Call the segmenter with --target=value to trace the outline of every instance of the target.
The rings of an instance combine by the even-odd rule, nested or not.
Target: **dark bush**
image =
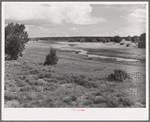
[[[67,40],[70,42],[75,42],[75,40],[71,39]]]
[[[46,60],[44,64],[45,65],[56,65],[58,60],[58,58],[56,54],[56,50],[52,48],[51,47],[50,52],[46,57]]]
[[[126,43],[120,43],[120,45],[124,45]]]
[[[108,38],[106,38],[106,42],[110,42],[110,39]]]
[[[73,80],[76,84],[84,86],[85,84],[86,86],[87,81],[86,83],[86,79],[81,76],[73,76],[74,79]]]
[[[145,48],[146,47],[145,43],[141,42],[138,43],[138,48]]]
[[[85,42],[85,38],[81,38],[80,41],[81,42]]]
[[[5,100],[9,101],[12,100],[17,99],[17,95],[15,94],[5,93],[4,96]]]
[[[97,42],[101,42],[101,37],[97,37]]]
[[[122,38],[118,36],[116,36],[113,38],[113,42],[120,43],[122,40]]]
[[[138,48],[145,48],[146,46],[146,33],[144,33],[140,35],[140,42],[138,44]]]
[[[97,40],[97,42],[103,42],[103,43],[107,42],[107,39],[100,37],[98,37]]]
[[[140,38],[137,36],[133,36],[131,39],[131,41],[135,43],[138,42],[139,43],[140,42]]]
[[[128,41],[131,41],[131,37],[129,35],[127,38]]]
[[[76,42],[80,42],[80,39],[78,38],[73,40]]]
[[[110,42],[113,42],[114,38],[112,36],[110,39]]]
[[[130,47],[130,43],[127,43],[126,47]]]
[[[77,97],[73,95],[70,96],[72,97],[70,97],[72,101],[76,101],[77,99]]]
[[[22,52],[25,48],[25,45],[29,40],[27,32],[25,30],[25,26],[22,24],[18,25],[20,24],[16,24],[12,23],[10,24],[8,24],[5,28],[5,59],[8,60],[17,60],[19,56],[22,56]]]
[[[88,42],[93,42],[93,39],[91,38],[87,38],[83,41]]]
[[[130,75],[124,70],[120,70],[116,69],[115,69],[113,74],[112,72],[109,76],[108,74],[108,80],[113,81],[123,81],[127,79],[130,79]]]
[[[140,35],[140,40],[144,42],[145,40],[146,42],[146,33],[144,33]]]

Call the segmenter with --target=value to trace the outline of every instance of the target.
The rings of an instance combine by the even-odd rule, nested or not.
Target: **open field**
[[[130,47],[125,47],[124,45],[114,44],[110,42],[105,44],[101,43],[91,43],[69,42],[55,42],[37,41],[35,42],[30,42],[26,45],[26,49],[24,51],[24,56],[16,61],[5,61],[5,107],[48,107],[57,107],[55,108],[64,107],[81,107],[79,108],[88,107],[98,107],[102,108],[113,107],[146,107],[146,83],[145,76],[146,72],[145,59],[145,49],[139,49],[134,45]],[[131,78],[121,82],[110,81],[106,78],[112,73],[113,73],[114,69],[119,69],[126,70],[130,74]],[[57,55],[59,58],[57,65],[53,66],[44,66],[45,57],[51,47],[57,48]]]

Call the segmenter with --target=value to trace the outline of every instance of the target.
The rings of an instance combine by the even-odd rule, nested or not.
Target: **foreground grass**
[[[113,66],[109,65],[109,71],[107,68],[107,64],[102,64],[90,61],[84,60],[80,57],[75,55],[71,57],[73,54],[63,52],[58,52],[59,60],[57,66],[44,66],[43,63],[45,59],[44,54],[48,53],[43,51],[39,54],[34,53],[29,53],[27,50],[26,54],[25,59],[20,59],[17,61],[6,61],[5,64],[5,96],[4,94],[5,100],[5,107],[57,107],[55,108],[64,107],[105,107],[103,108],[110,107],[136,107],[137,100],[127,92],[129,88],[132,89],[137,88],[137,84],[134,84],[133,79],[126,80],[120,83],[118,82],[114,82],[107,80],[107,77],[113,70],[116,66],[112,65]],[[141,103],[139,107],[144,107],[144,103],[145,99],[141,98],[141,100],[137,103]],[[140,88],[144,91],[142,82]]]
[[[8,62],[6,63],[10,65],[16,70],[10,71],[7,75],[8,80],[5,80],[5,102],[12,101],[11,107],[130,107],[135,104],[135,102],[125,94],[123,90],[119,89],[120,90],[116,89],[118,83],[112,82],[107,81],[107,79],[101,80],[97,79],[93,79],[83,76],[85,75],[80,75],[65,76],[59,75],[53,71],[51,70],[53,66],[45,66],[32,64],[27,62],[25,62],[22,64],[11,64]],[[129,80],[128,84],[132,85]],[[13,104],[16,103],[17,100],[17,104]]]

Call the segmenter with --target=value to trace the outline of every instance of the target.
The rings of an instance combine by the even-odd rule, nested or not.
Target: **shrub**
[[[119,106],[119,102],[116,100],[108,100],[107,105],[109,107],[118,107]]]
[[[39,86],[44,86],[48,84],[44,81],[42,80],[26,80],[27,83],[31,85],[32,85],[36,86],[34,85]]]
[[[110,39],[108,38],[106,38],[106,42],[110,42]]]
[[[130,47],[130,43],[129,42],[126,46],[126,47]]]
[[[96,97],[93,101],[94,104],[106,103],[108,100],[106,98],[102,97]]]
[[[146,41],[146,33],[144,33],[140,35],[140,40],[142,41]]]
[[[15,94],[5,93],[4,98],[4,99],[9,101],[12,100],[17,99],[17,95]]]
[[[80,39],[78,38],[73,40],[76,42],[80,42]]]
[[[107,42],[107,39],[103,38],[102,37],[102,42],[105,43]]]
[[[19,82],[18,80],[16,86],[21,87],[25,87],[23,86],[29,85],[25,82],[23,82],[25,81],[20,79]]]
[[[113,81],[123,81],[127,79],[130,79],[130,75],[124,70],[120,70],[116,69],[115,69],[113,74],[112,72],[109,76],[108,74],[108,80]]]
[[[120,102],[125,106],[131,106],[135,104],[135,103],[132,99],[128,98],[121,98],[123,97],[119,98],[119,102]]]
[[[110,42],[113,42],[114,38],[115,37],[111,37],[110,40]]]
[[[140,42],[140,38],[137,36],[133,36],[131,39],[132,42]]]
[[[88,106],[94,103],[90,100],[86,100],[88,101],[84,101],[83,104],[83,105]]]
[[[58,82],[56,78],[45,78],[43,79],[47,82],[51,82],[56,83]]]
[[[50,78],[51,77],[51,73],[47,72],[43,73],[45,72],[42,72],[38,74],[38,77],[42,79],[43,78]]]
[[[95,82],[89,81],[89,80],[84,77],[86,76],[81,75],[79,76],[72,76],[73,80],[73,82],[77,84],[88,88],[93,88],[91,87],[95,88],[98,87],[97,83]]]
[[[120,43],[120,45],[124,45],[126,43]]]
[[[131,41],[131,37],[129,35],[127,38],[128,41]]]
[[[9,24],[5,27],[5,60],[17,60],[19,56],[22,56],[22,52],[25,48],[25,44],[29,41],[28,36],[26,31],[23,30],[25,30],[25,26],[22,24],[18,25],[20,24],[16,24],[13,23]]]
[[[75,40],[71,39],[69,39],[68,42],[75,42]]]
[[[68,104],[72,103],[71,102],[71,98],[70,97],[66,97],[63,99],[63,103],[64,102]]]
[[[58,60],[58,58],[56,54],[56,50],[52,48],[51,47],[50,52],[46,57],[46,60],[44,64],[45,65],[56,65]]]
[[[138,48],[145,48],[146,47],[145,43],[141,42],[138,43]]]
[[[120,43],[122,40],[122,38],[118,36],[116,36],[113,38],[113,42]]]
[[[89,37],[84,40],[86,42],[93,42],[93,39]]]
[[[138,48],[145,48],[146,46],[146,34],[144,33],[140,35],[140,42],[138,44]]]
[[[28,91],[28,92],[33,90],[32,87],[33,86],[27,85],[25,86],[20,88],[20,91],[25,92],[23,91]]]
[[[81,38],[80,41],[81,42],[85,42],[85,38]]]
[[[70,97],[72,101],[76,101],[77,99],[77,97],[73,95],[70,96],[72,97]]]
[[[36,69],[32,69],[31,71],[30,69],[30,74],[37,74],[39,71]]]
[[[107,39],[106,38],[98,37],[97,40],[97,42],[103,42],[103,43],[107,42]]]
[[[84,86],[86,84],[86,80],[83,78],[79,76],[75,77],[74,76],[74,81],[76,84]]]

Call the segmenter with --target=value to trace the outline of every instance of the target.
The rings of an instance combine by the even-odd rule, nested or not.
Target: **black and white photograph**
[[[83,113],[85,118],[90,120],[90,115],[94,115],[93,118],[95,120],[106,119],[110,120],[112,116],[121,120],[121,117],[132,117],[129,115],[134,113],[137,119],[148,119],[149,96],[148,91],[149,82],[148,77],[149,77],[148,66],[149,35],[148,31],[149,27],[148,22],[148,2],[91,2],[29,2],[23,1],[25,2],[2,2],[2,50],[2,83],[3,119],[13,120],[13,116],[17,120],[13,115],[18,112],[18,119],[22,116],[25,120],[29,120],[25,117],[30,117],[35,120],[36,116],[39,121],[41,116],[54,120],[59,120],[58,115],[51,116],[43,112],[40,114],[33,114],[33,111],[35,112],[45,110],[51,113],[51,115],[56,113],[61,114],[60,119],[62,119],[64,114],[67,120],[72,120],[67,118],[71,117],[76,120],[80,118],[74,118],[73,115],[79,116]],[[23,116],[23,110],[33,110],[31,117],[28,112]],[[104,114],[104,116],[98,116],[98,110],[100,115]],[[129,113],[133,110],[137,112]],[[126,114],[121,113],[125,110]],[[109,116],[109,110],[111,111]]]

